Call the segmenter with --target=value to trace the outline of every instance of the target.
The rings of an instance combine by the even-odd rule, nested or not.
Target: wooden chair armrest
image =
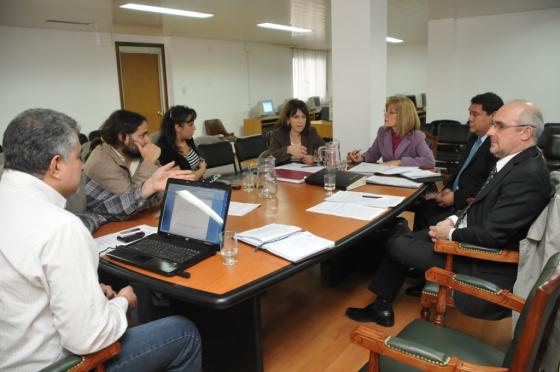
[[[434,251],[440,253],[455,255],[491,261],[507,263],[519,263],[519,251],[494,248],[489,248],[466,243],[462,243],[454,241],[444,240],[437,240],[434,246]]]
[[[369,372],[375,372],[379,370],[379,354],[423,370],[427,370],[436,372],[469,371],[504,372],[509,370],[505,368],[488,367],[464,362],[454,356],[445,356],[445,361],[441,362],[433,361],[429,358],[424,357],[425,353],[430,354],[436,353],[443,354],[418,344],[411,345],[409,346],[406,340],[395,337],[390,337],[383,332],[368,326],[360,325],[351,333],[351,338],[353,342],[366,348],[371,351]]]
[[[477,297],[504,307],[517,312],[521,312],[525,303],[524,299],[513,294],[509,291],[498,287],[492,283],[475,277],[465,275],[461,275],[436,267],[432,267],[427,271],[425,276],[428,281],[434,282],[440,285],[440,291],[442,286],[450,288],[472,296]]]

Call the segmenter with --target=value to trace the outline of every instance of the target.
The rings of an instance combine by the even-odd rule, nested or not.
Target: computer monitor
[[[275,113],[274,106],[272,100],[268,99],[266,99],[258,102],[256,106],[253,109],[253,115],[256,116],[261,116],[274,115]]]
[[[307,105],[309,109],[321,108],[321,101],[319,96],[313,96],[308,98]]]
[[[416,96],[414,95],[407,95],[406,97],[410,99],[413,103],[415,107],[418,107],[416,99]]]

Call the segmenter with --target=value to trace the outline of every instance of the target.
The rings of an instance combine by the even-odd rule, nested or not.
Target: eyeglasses
[[[491,126],[492,127],[494,127],[497,131],[501,131],[507,129],[507,128],[518,127],[530,127],[535,128],[535,125],[531,124],[524,124],[510,125],[499,122],[492,121]]]
[[[390,111],[384,110],[384,115],[398,115],[398,112],[394,111]]]

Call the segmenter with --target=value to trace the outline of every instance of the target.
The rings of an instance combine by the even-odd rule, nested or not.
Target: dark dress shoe
[[[422,291],[424,287],[425,283],[425,282],[420,285],[408,287],[405,291],[406,295],[414,297],[421,297]]]
[[[363,308],[347,308],[345,314],[350,318],[356,321],[361,322],[374,322],[382,326],[387,327],[392,327],[394,324],[394,314],[393,310],[390,306],[382,308],[377,307],[375,302]]]

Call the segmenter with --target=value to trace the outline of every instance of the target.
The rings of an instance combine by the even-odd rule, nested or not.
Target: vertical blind
[[[293,91],[294,97],[306,101],[309,97],[318,96],[322,99],[326,99],[327,57],[326,51],[321,51],[297,49],[293,49]]]

